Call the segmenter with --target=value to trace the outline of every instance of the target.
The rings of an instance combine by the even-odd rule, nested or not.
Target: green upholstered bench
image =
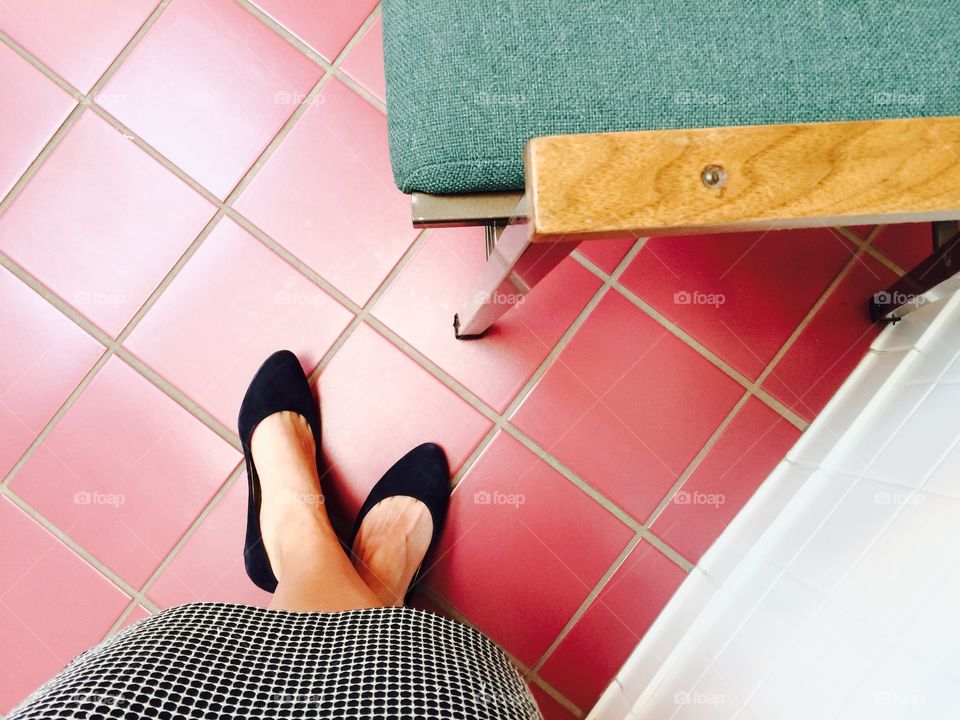
[[[960,50],[953,29],[960,18],[960,0],[474,0],[382,0],[391,159],[397,184],[404,192],[443,195],[494,192],[527,192],[506,234],[523,235],[504,245],[485,281],[523,292],[540,274],[522,274],[521,268],[559,262],[579,241],[632,231],[642,234],[719,231],[747,227],[799,227],[831,222],[944,220],[960,218],[960,190],[892,200],[896,188],[931,184],[929,173],[881,161],[899,145],[931,158],[939,155],[935,170],[957,189],[960,170]],[[756,204],[768,195],[803,194],[798,187],[780,187],[776,163],[749,164],[761,152],[781,158],[780,173],[806,178],[803,193],[818,185],[817,166],[873,199],[859,203],[835,189],[838,204],[820,196],[815,208],[784,207],[782,217]],[[591,144],[558,140],[533,152],[526,146],[536,137],[617,132]],[[467,334],[481,332],[502,309],[472,308],[465,312],[482,315]],[[591,204],[600,201],[609,213],[642,222],[606,223],[592,215]],[[684,212],[664,207],[658,200],[665,190],[678,194]],[[796,126],[761,142],[753,127]],[[463,221],[501,221],[505,218],[472,210],[464,212]],[[588,227],[556,212],[561,205],[591,219]],[[691,223],[689,211],[717,211],[718,198],[727,209]],[[881,200],[868,189],[885,182],[891,191]],[[654,199],[647,191],[667,174],[669,181]],[[679,145],[697,150],[682,157],[669,149]],[[881,122],[899,118],[917,119],[905,125]],[[576,181],[593,189],[581,198]],[[612,152],[631,163],[610,162]],[[714,128],[716,133],[680,132]],[[826,124],[810,131],[808,123]]]

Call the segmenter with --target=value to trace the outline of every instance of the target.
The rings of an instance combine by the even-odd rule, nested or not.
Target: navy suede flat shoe
[[[429,509],[433,523],[433,530],[430,545],[406,592],[405,599],[409,599],[419,579],[425,561],[433,549],[445,523],[451,493],[449,468],[443,449],[432,443],[424,443],[411,450],[393,465],[374,486],[360,510],[355,523],[350,544],[351,550],[364,518],[382,500],[396,496],[408,496],[420,501]]]
[[[259,368],[249,386],[241,405],[238,421],[238,429],[243,449],[248,479],[248,512],[243,554],[247,574],[256,585],[267,592],[274,592],[278,581],[273,572],[263,542],[259,519],[261,488],[250,445],[252,434],[259,423],[268,416],[281,411],[290,411],[303,415],[313,432],[319,468],[320,440],[320,419],[318,409],[299,361],[293,352],[282,350],[271,355]]]

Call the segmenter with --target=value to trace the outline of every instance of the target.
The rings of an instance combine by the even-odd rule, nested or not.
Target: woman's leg
[[[251,439],[251,448],[258,471],[262,493],[260,512],[261,533],[278,585],[269,608],[298,611],[333,611],[377,607],[385,605],[359,576],[341,546],[327,516],[317,473],[313,435],[307,422],[300,414],[281,411],[266,418],[256,427]]]
[[[388,497],[373,507],[363,520],[352,548],[352,552],[357,573],[378,597],[384,606],[402,606],[407,590],[429,547],[432,536],[433,524],[429,510],[422,502],[407,496]]]
[[[354,562],[349,559],[340,544],[326,512],[316,466],[314,442],[309,425],[301,415],[291,412],[278,412],[264,419],[256,428],[251,439],[251,448],[258,471],[262,493],[260,516],[261,532],[278,585],[269,608],[299,611],[330,611],[402,605],[405,593],[429,546],[432,534],[432,519],[425,505],[409,497],[391,497],[378,504],[365,517],[353,547]]]

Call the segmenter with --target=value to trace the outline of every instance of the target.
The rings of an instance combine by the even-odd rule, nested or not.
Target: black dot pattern
[[[234,720],[238,718],[463,718],[540,719],[538,709],[518,671],[491,641],[466,625],[424,611],[408,608],[381,608],[330,613],[298,613],[219,603],[196,603],[176,607],[140,621],[81,655],[11,712],[10,720],[45,718]]]

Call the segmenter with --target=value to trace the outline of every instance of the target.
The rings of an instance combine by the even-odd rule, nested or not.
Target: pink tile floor
[[[409,446],[431,439],[445,446],[457,481],[448,530],[418,605],[465,619],[488,633],[521,664],[548,718],[583,717],[693,565],[838,388],[878,330],[866,318],[865,300],[930,251],[926,226],[813,230],[700,238],[627,239],[584,245],[480,342],[457,343],[449,320],[484,258],[478,229],[417,232],[408,225],[408,202],[393,186],[387,153],[379,9],[370,1],[234,0],[108,1],[7,0],[0,5],[0,87],[7,102],[0,116],[0,327],[5,359],[0,371],[0,712],[6,711],[79,652],[141,617],[178,603],[205,600],[264,603],[267,598],[244,577],[240,555],[245,496],[234,420],[245,383],[264,356],[282,346],[298,352],[321,397],[329,504],[346,526],[377,477]]]

